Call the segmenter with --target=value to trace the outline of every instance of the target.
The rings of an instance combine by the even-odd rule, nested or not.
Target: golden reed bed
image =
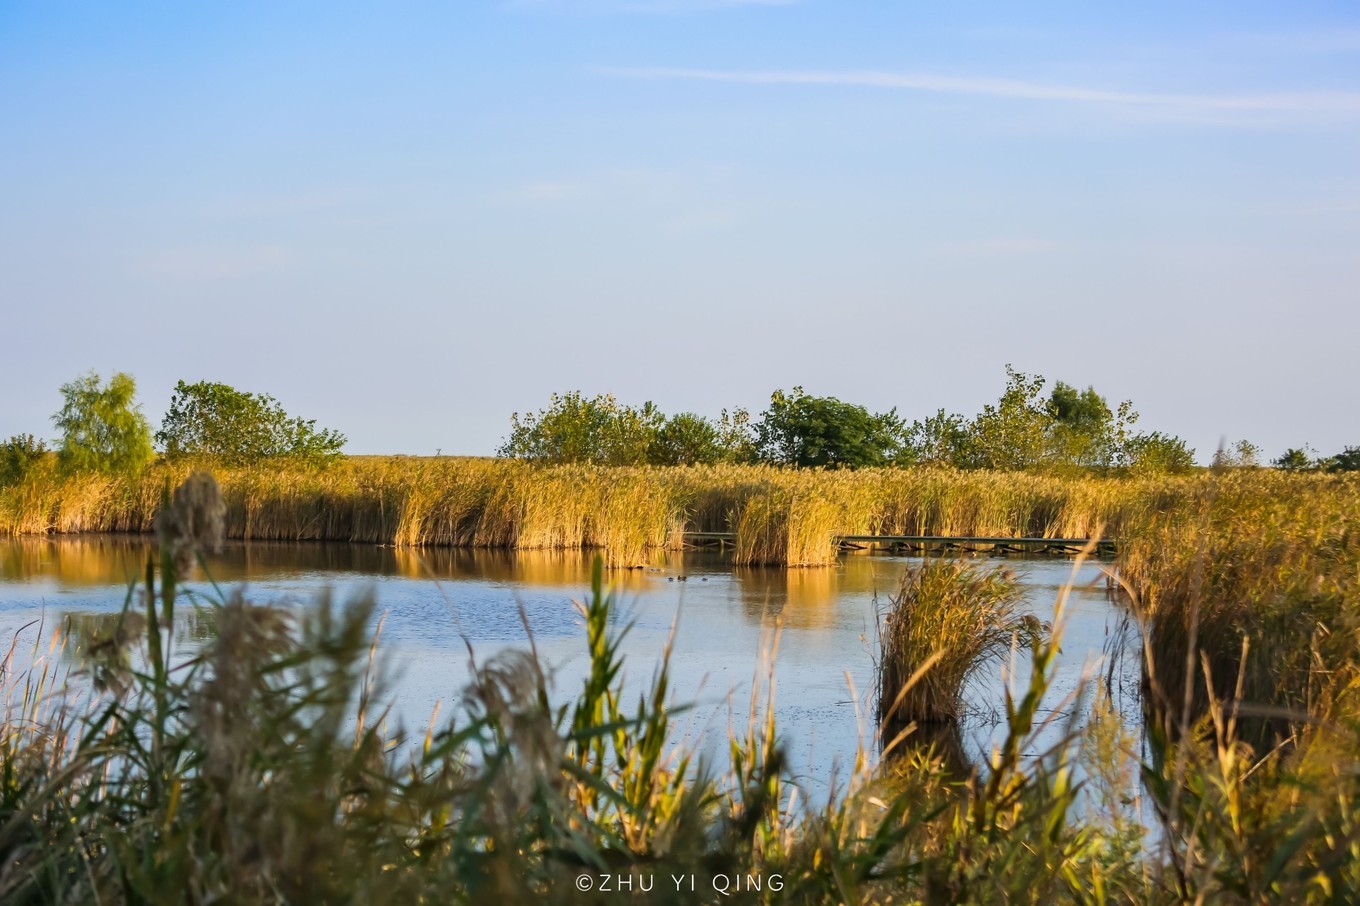
[[[321,469],[270,464],[237,469],[201,464],[157,464],[133,479],[87,476],[60,477],[49,467],[0,492],[0,533],[149,532],[165,486],[174,485],[195,468],[210,467],[220,480],[228,503],[228,535],[261,540],[322,540],[417,546],[600,550],[613,568],[644,564],[655,551],[678,547],[685,530],[735,532],[736,561],[748,565],[822,566],[835,562],[838,534],[884,534],[1064,537],[1130,537],[1190,509],[1228,482],[1236,496],[1289,501],[1334,523],[1359,497],[1357,480],[1327,475],[1288,475],[1266,470],[1162,478],[1056,477],[1024,473],[965,472],[936,468],[882,469],[831,472],[783,470],[765,466],[645,467],[536,466],[511,459],[347,457]]]

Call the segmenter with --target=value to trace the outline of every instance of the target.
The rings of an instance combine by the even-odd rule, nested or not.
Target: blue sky
[[[1360,11],[1348,3],[940,4],[802,0],[463,0],[442,4],[0,4],[0,303],[0,433],[50,433],[60,384],[90,369],[132,371],[154,421],[178,379],[219,381],[276,396],[289,410],[348,433],[351,452],[491,453],[513,412],[541,407],[551,392],[576,389],[713,415],[726,406],[762,409],[772,389],[795,385],[917,418],[941,407],[970,414],[999,394],[1006,364],[1135,401],[1144,427],[1182,434],[1206,460],[1222,437],[1254,439],[1271,455],[1306,441],[1326,454],[1360,441],[1354,357],[1360,322]]]

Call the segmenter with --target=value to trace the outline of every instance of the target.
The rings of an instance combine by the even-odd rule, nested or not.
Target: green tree
[[[1311,470],[1317,466],[1316,458],[1309,455],[1309,449],[1306,444],[1303,448],[1289,448],[1279,457],[1271,461],[1272,466],[1280,470],[1295,472]]]
[[[1121,463],[1135,474],[1179,474],[1191,471],[1195,467],[1194,452],[1179,437],[1154,432],[1133,436],[1126,442]]]
[[[758,461],[755,433],[750,414],[746,409],[738,407],[730,411],[726,409],[722,410],[717,426],[723,451],[723,461],[735,463],[753,463]]]
[[[1055,385],[1046,406],[1053,421],[1051,435],[1052,457],[1055,463],[1083,467],[1106,468],[1122,464],[1125,457],[1130,427],[1139,417],[1127,400],[1112,410],[1106,400],[1090,386],[1083,392],[1059,380]]]
[[[1213,468],[1219,469],[1232,468],[1252,468],[1260,465],[1261,448],[1245,439],[1241,439],[1230,445],[1225,443],[1216,451],[1212,464]]]
[[[58,456],[59,466],[66,472],[92,471],[113,474],[133,474],[146,466],[154,456],[150,426],[135,399],[136,389],[134,377],[126,373],[116,372],[107,385],[102,384],[97,374],[92,372],[60,387],[64,400],[63,406],[52,418],[62,436]]]
[[[1360,447],[1348,446],[1340,453],[1328,459],[1326,465],[1327,471],[1342,472],[1360,471]]]
[[[648,462],[657,465],[684,465],[716,463],[728,458],[720,428],[709,420],[693,413],[681,413],[667,418],[657,431],[648,452]]]
[[[177,384],[168,410],[156,437],[167,457],[200,456],[218,457],[229,462],[250,462],[282,456],[312,460],[338,455],[346,441],[345,435],[331,430],[317,428],[315,421],[289,416],[273,396],[240,391],[226,384],[209,382],[187,383],[181,380]]]
[[[1082,390],[1059,380],[1046,396],[1044,377],[1024,374],[1007,365],[1007,383],[997,403],[986,405],[973,420],[943,410],[910,426],[900,462],[907,463],[942,463],[961,468],[1018,469],[1106,469],[1136,466],[1138,471],[1181,471],[1193,467],[1193,454],[1180,439],[1155,433],[1134,435],[1129,430],[1139,417],[1128,400],[1113,408],[1092,386]]]
[[[0,444],[0,488],[22,482],[28,474],[41,465],[47,458],[47,449],[44,441],[28,435],[15,435]]]
[[[584,462],[606,465],[645,464],[666,418],[650,401],[637,409],[619,404],[612,395],[601,395],[588,399],[578,392],[551,395],[549,406],[538,412],[524,415],[513,413],[511,434],[498,449],[498,455],[551,463]]]
[[[935,464],[965,467],[970,466],[974,458],[971,425],[962,415],[948,413],[943,409],[939,409],[936,414],[924,420],[916,420],[907,431],[903,449],[898,458],[899,462],[906,465],[919,464]]]
[[[1003,470],[1032,468],[1044,464],[1051,448],[1050,441],[1053,416],[1043,395],[1045,380],[1042,376],[1028,376],[1006,365],[1007,384],[997,404],[986,404],[971,426],[970,466]]]
[[[892,461],[902,449],[904,426],[894,410],[881,414],[872,414],[862,406],[846,403],[832,397],[816,397],[806,394],[801,387],[795,387],[790,394],[778,389],[772,396],[770,405],[755,426],[756,448],[761,459],[776,464],[810,467],[859,467],[883,465]]]

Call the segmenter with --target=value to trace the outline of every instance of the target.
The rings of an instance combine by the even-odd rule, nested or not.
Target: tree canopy
[[[941,410],[926,419],[917,421],[908,429],[901,461],[909,463],[942,463],[960,468],[1013,469],[1127,469],[1133,471],[1179,472],[1194,467],[1193,453],[1181,439],[1158,433],[1138,434],[1130,430],[1140,417],[1127,400],[1113,407],[1092,386],[1082,390],[1058,380],[1047,394],[1045,377],[1025,374],[1007,366],[1007,383],[997,402],[984,405],[980,413],[971,419]]]
[[[1299,472],[1349,472],[1360,471],[1360,447],[1348,446],[1338,453],[1330,456],[1321,456],[1310,446],[1305,444],[1301,447],[1288,449],[1279,457],[1271,461],[1272,466],[1281,470]]]
[[[62,436],[58,450],[58,462],[63,471],[120,474],[136,473],[154,458],[150,425],[136,402],[136,385],[133,376],[122,372],[115,373],[106,386],[95,372],[91,372],[59,388],[64,400],[62,408],[53,416],[53,421]]]
[[[659,465],[678,465],[711,464],[723,461],[727,455],[722,430],[710,420],[693,413],[679,413],[666,419],[657,430],[648,450],[648,462]]]
[[[752,458],[748,416],[744,410],[724,411],[717,422],[692,413],[681,413],[668,417],[650,401],[637,408],[621,404],[610,394],[587,398],[577,391],[552,395],[548,406],[535,413],[513,414],[511,432],[498,449],[498,455],[551,463],[581,462],[603,465],[687,465],[748,460]]]
[[[0,488],[21,482],[46,459],[48,455],[46,445],[43,441],[30,434],[13,435],[0,445]]]
[[[776,464],[809,467],[860,467],[885,465],[893,461],[901,449],[903,438],[903,424],[894,410],[880,414],[872,414],[863,406],[847,403],[833,397],[816,397],[805,393],[802,387],[794,387],[790,394],[778,389],[772,394],[770,405],[754,426],[756,451],[762,460]]]
[[[1325,461],[1328,470],[1348,472],[1353,471],[1360,471],[1360,447],[1348,446],[1339,453]]]
[[[689,412],[668,417],[651,401],[638,408],[621,404],[610,394],[588,398],[577,392],[553,395],[547,407],[533,414],[512,416],[512,431],[498,450],[499,455],[555,463],[686,465],[725,462],[761,462],[792,467],[851,468],[935,463],[965,469],[1072,471],[1089,470],[1147,473],[1182,472],[1194,468],[1194,452],[1179,438],[1158,432],[1136,433],[1131,429],[1140,417],[1127,400],[1112,407],[1092,386],[1082,389],[1058,380],[1049,390],[1046,378],[1006,368],[1007,382],[999,398],[971,418],[941,410],[906,427],[894,409],[881,414],[831,396],[812,396],[801,387],[773,392],[768,408],[753,421],[745,409],[725,410],[717,422]]]
[[[536,413],[513,414],[511,433],[498,450],[499,455],[552,463],[583,462],[607,465],[620,465],[644,463],[657,432],[665,422],[664,415],[649,401],[639,408],[619,404],[611,394],[587,398],[578,392],[552,395],[548,406]]]
[[[231,462],[247,462],[274,457],[321,459],[338,454],[347,440],[337,431],[316,428],[316,421],[290,416],[272,396],[241,391],[223,383],[201,382],[190,384],[181,380],[177,384],[168,410],[155,437],[168,458],[188,456],[212,456]]]

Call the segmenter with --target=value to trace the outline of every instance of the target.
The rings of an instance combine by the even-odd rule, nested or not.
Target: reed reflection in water
[[[781,626],[775,707],[798,774],[826,779],[833,759],[847,763],[860,739],[873,748],[867,697],[873,688],[876,606],[895,590],[910,559],[866,553],[847,554],[831,569],[733,568],[723,555],[708,550],[669,554],[645,569],[610,572],[607,578],[620,592],[619,620],[634,623],[626,647],[628,677],[645,684],[677,623],[672,675],[677,701],[697,703],[687,731],[697,737],[724,739],[729,718],[745,724],[751,687],[772,627]],[[592,557],[589,552],[385,548],[359,544],[234,542],[208,561],[209,572],[226,592],[240,587],[251,602],[287,608],[306,608],[323,589],[332,588],[339,599],[374,592],[384,617],[381,648],[399,718],[411,726],[426,719],[437,700],[450,704],[466,679],[468,645],[483,660],[506,646],[527,647],[526,621],[564,696],[579,688],[585,657],[579,616],[572,602],[588,592]],[[96,633],[100,617],[118,613],[144,567],[149,539],[144,536],[90,536],[0,540],[0,637],[7,641],[17,628],[41,617],[48,633],[66,617],[73,637]],[[1099,657],[1118,615],[1100,592],[1080,589],[1074,599],[1074,616],[1064,645],[1073,683],[1088,655]],[[1011,562],[1031,589],[1030,604],[1045,616],[1071,565],[1052,561]],[[212,633],[212,611],[196,611],[187,603],[178,612],[174,644],[187,655]],[[986,676],[979,682],[978,703],[998,701],[998,679]],[[984,747],[990,732],[981,726],[973,734]],[[1082,581],[1097,578],[1092,567]]]

